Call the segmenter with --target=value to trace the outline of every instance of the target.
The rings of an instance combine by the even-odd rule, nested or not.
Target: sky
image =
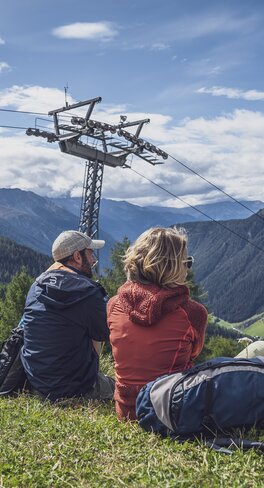
[[[235,198],[241,200],[263,200],[264,172],[264,71],[263,57],[264,37],[264,2],[260,0],[165,0],[100,0],[94,2],[86,0],[33,0],[1,0],[0,32],[0,164],[1,187],[29,190],[43,196],[81,195],[85,160],[61,153],[57,143],[48,143],[45,139],[26,136],[25,130],[5,127],[43,127],[52,131],[54,126],[47,116],[24,114],[6,110],[31,111],[46,114],[51,110],[64,106],[66,101],[70,104],[100,96],[102,101],[93,112],[92,118],[111,123],[118,123],[121,114],[126,115],[128,121],[150,118],[141,135]],[[187,204],[213,203],[225,199],[223,194],[170,157],[161,165],[155,167],[135,157],[129,162],[134,169],[181,198]],[[186,205],[128,169],[105,167],[102,197],[123,200],[139,205],[181,206]]]

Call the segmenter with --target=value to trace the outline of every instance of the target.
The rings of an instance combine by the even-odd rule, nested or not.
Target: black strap
[[[233,454],[234,450],[240,449],[244,451],[251,449],[257,450],[262,454],[264,454],[264,442],[256,441],[252,441],[248,439],[231,437],[223,437],[217,438],[212,439],[204,439],[202,442],[209,447],[213,449],[224,453],[225,454]]]
[[[250,449],[253,449],[259,452],[259,454],[264,454],[264,442],[258,441],[253,441],[248,439],[232,437],[233,436],[219,437],[207,437],[204,435],[198,436],[192,435],[188,436],[186,435],[178,436],[171,432],[170,437],[174,440],[180,443],[183,443],[187,441],[197,441],[201,444],[205,445],[209,448],[226,455],[232,455],[237,449],[241,449],[242,451],[246,451]]]

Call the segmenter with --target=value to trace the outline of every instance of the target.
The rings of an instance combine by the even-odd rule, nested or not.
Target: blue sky
[[[64,105],[64,87],[68,85],[68,101],[73,102],[99,96],[104,98],[97,110],[97,119],[116,122],[120,113],[126,113],[129,119],[150,117],[151,121],[142,135],[188,165],[228,193],[239,199],[263,199],[264,137],[264,90],[263,40],[264,1],[212,0],[140,0],[57,1],[10,0],[1,7],[0,30],[0,108],[45,112]],[[74,195],[81,193],[84,161],[60,153],[57,144],[49,145],[43,140],[27,137],[23,131],[0,128],[1,174],[1,186],[28,189],[43,195],[61,195],[69,191]],[[133,161],[133,167],[180,196],[191,204],[203,203],[221,200],[222,196],[207,184],[169,159],[162,167],[152,167],[141,161]],[[178,205],[177,202],[131,172],[106,168],[103,191],[105,197],[125,199],[138,204]],[[35,118],[0,111],[0,125],[34,126]]]

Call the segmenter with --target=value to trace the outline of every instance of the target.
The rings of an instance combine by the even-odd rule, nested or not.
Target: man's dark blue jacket
[[[99,367],[99,361],[98,356],[92,345],[92,340],[103,341],[107,339],[109,334],[106,319],[106,305],[102,292],[95,283],[82,274],[56,263],[51,268],[39,276],[31,287],[27,297],[23,318],[24,328],[24,346],[22,350],[21,359],[29,381],[34,389],[53,400],[60,398],[85,395],[93,386],[96,380]]]

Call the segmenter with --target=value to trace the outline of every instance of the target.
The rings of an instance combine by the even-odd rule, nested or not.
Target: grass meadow
[[[256,337],[257,336],[263,339],[264,339],[264,316],[263,312],[261,313],[256,315],[244,321],[235,323],[230,323],[226,321],[222,320],[219,321],[219,325],[229,328],[235,328],[240,330],[240,332]]]
[[[231,487],[244,488],[264,486],[264,470],[263,455],[254,451],[242,453],[239,449],[230,456],[219,453],[197,443],[188,443],[180,444],[168,438],[162,439],[155,435],[144,432],[136,423],[121,423],[117,421],[113,403],[88,402],[73,400],[56,405],[41,401],[24,393],[16,398],[0,398],[0,487],[34,487],[39,488],[50,487],[55,488],[80,487],[189,487]],[[109,372],[111,365],[109,358],[103,358],[104,372]]]

